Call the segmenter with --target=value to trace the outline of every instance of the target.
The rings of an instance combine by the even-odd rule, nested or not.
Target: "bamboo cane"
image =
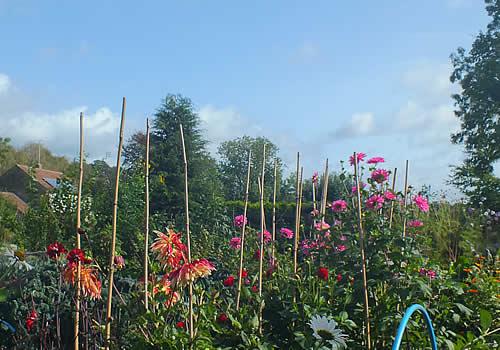
[[[81,229],[81,201],[83,181],[84,144],[83,121],[83,113],[80,113],[80,138],[79,161],[79,178],[77,199],[76,224],[76,248],[81,249],[80,231]],[[74,349],[77,350],[79,349],[79,332],[81,297],[81,282],[80,278],[81,272],[81,263],[82,262],[78,261],[77,270],[77,278],[76,301],[75,309],[74,332]]]
[[[145,164],[145,231],[144,254],[144,302],[146,311],[148,310],[149,306],[148,286],[149,278],[148,274],[149,262],[149,204],[149,160],[150,138],[150,131],[149,118],[146,121],[146,141]]]
[[[313,180],[312,183],[312,195],[313,212],[314,214],[313,219],[313,223],[315,226],[317,221],[316,219],[317,215],[316,214],[317,207],[316,202],[316,184]]]
[[[295,221],[295,226],[294,249],[294,277],[297,273],[297,269],[298,247],[298,242],[299,244],[298,237],[298,232],[300,228],[300,223],[299,200],[299,190],[300,192],[299,185],[299,181],[300,159],[300,154],[301,153],[297,152],[296,176],[296,198]]]
[[[276,231],[276,205],[277,183],[277,159],[275,159],[274,164],[274,179],[273,194],[273,198],[272,219],[272,251],[271,256],[273,260],[273,264],[274,263],[275,253]]]
[[[245,240],[246,220],[247,210],[248,206],[249,188],[250,184],[251,162],[251,156],[252,154],[250,149],[249,151],[248,158],[247,175],[246,182],[244,210],[243,214],[244,218],[242,228],[241,238],[240,245],[240,255],[239,274],[237,294],[236,303],[236,310],[239,310],[241,294],[242,280],[242,276],[244,256],[244,244]]]
[[[389,229],[392,228],[393,215],[394,209],[394,201],[392,201],[391,204],[390,212],[389,225]],[[394,168],[394,171],[392,185],[392,192],[396,191],[395,190],[396,179],[397,173],[397,168]]]
[[[264,203],[264,177],[265,173],[266,153],[266,145],[264,142],[263,148],[263,152],[262,169],[261,178],[259,182],[261,186],[260,197],[260,209],[261,215],[260,226],[261,230],[260,235],[260,246],[259,269],[259,296],[260,300],[259,313],[259,334],[262,334],[262,313],[263,309],[262,298],[263,262],[264,250],[264,234],[265,226]]]
[[[324,176],[323,190],[322,195],[321,211],[320,216],[321,214],[321,220],[324,220],[324,217],[326,212],[326,208],[328,191],[328,180],[329,176],[328,169],[328,157],[326,160]]]
[[[111,328],[112,316],[111,318],[114,275],[114,262],[116,241],[117,221],[118,198],[119,188],[120,171],[123,142],[124,123],[126,106],[126,100],[123,96],[122,104],[122,108],[118,147],[115,174],[115,183],[113,209],[112,230],[112,237],[110,251],[109,274],[109,281],[106,318],[106,342],[105,347],[109,350],[111,337]]]
[[[362,264],[363,285],[364,303],[364,307],[366,323],[366,341],[367,349],[370,350],[371,348],[371,337],[370,324],[369,305],[367,285],[366,262],[364,243],[364,234],[362,222],[362,209],[361,194],[360,183],[358,175],[358,164],[357,155],[355,151],[354,156],[354,173],[356,186],[357,198],[358,224],[359,233],[360,241],[360,245]]]
[[[180,132],[182,145],[184,166],[185,197],[185,204],[186,226],[187,247],[188,259],[188,263],[191,263],[191,249],[189,207],[188,177],[188,167],[186,151],[184,138],[183,127],[180,123]],[[193,321],[194,323],[193,312],[193,284],[190,278],[189,285],[189,327],[191,347],[194,336],[194,328]]]
[[[299,230],[297,230],[296,235],[299,242],[300,240],[300,219],[302,211],[302,206],[303,182],[303,167],[301,167],[299,185]]]
[[[410,161],[406,160],[405,172],[404,191],[404,208],[403,227],[403,237],[406,237],[406,232],[407,214],[406,210],[407,208],[407,204],[408,184],[408,178],[409,162]]]

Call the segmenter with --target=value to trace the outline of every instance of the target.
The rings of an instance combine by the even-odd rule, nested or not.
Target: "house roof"
[[[14,193],[10,192],[0,192],[0,196],[15,206],[20,213],[26,213],[28,206],[25,202]]]
[[[33,174],[35,177],[35,179],[40,185],[49,190],[55,188],[55,181],[61,178],[63,174],[61,172],[43,169],[41,168],[31,168],[25,165],[16,164],[17,167],[27,174],[31,176]]]

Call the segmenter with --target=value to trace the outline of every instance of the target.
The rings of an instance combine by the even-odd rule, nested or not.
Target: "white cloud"
[[[375,119],[373,114],[369,112],[365,112],[363,113],[356,113],[352,115],[349,121],[339,128],[334,131],[332,135],[335,138],[346,138],[366,136],[374,134],[376,131]]]
[[[213,155],[215,154],[218,146],[221,142],[245,135],[252,136],[262,135],[262,128],[243,116],[233,108],[229,107],[228,108],[218,109],[210,104],[201,108],[198,113],[202,122],[202,126],[210,143],[209,149]]]
[[[109,152],[115,153],[118,139],[119,116],[109,108],[104,106],[94,111],[89,111],[87,106],[79,106],[52,112],[43,112],[32,106],[30,96],[24,95],[17,89],[10,88],[12,84],[8,76],[0,73],[0,137],[10,137],[14,145],[19,147],[32,142],[40,142],[57,155],[64,155],[71,159],[78,157],[79,133],[79,118],[80,112],[84,112],[85,152],[91,160],[105,158]]]
[[[9,90],[11,86],[10,78],[7,75],[0,73],[0,95],[6,94]]]

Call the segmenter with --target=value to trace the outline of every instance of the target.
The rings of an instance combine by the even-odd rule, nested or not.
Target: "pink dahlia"
[[[282,228],[280,229],[281,237],[289,239],[293,238],[294,234],[294,233],[291,229],[287,228]]]
[[[374,164],[381,163],[385,162],[385,159],[382,157],[374,157],[370,158],[367,162],[369,164]]]
[[[371,177],[372,180],[378,183],[382,183],[388,180],[389,173],[387,170],[383,169],[377,169],[372,172]]]
[[[332,210],[335,212],[343,212],[347,210],[347,204],[345,200],[337,200],[333,202],[332,203]]]
[[[388,190],[384,192],[384,198],[387,200],[392,200],[396,199],[396,196],[392,191]]]
[[[272,239],[271,233],[269,231],[265,230],[264,230],[263,234],[264,238],[264,243],[269,243]],[[256,233],[259,235],[259,239],[260,241],[261,234],[262,233],[258,232]]]
[[[338,245],[337,244],[336,249],[338,252],[342,252],[346,250],[348,248],[344,245]]]
[[[247,218],[243,215],[239,215],[234,217],[234,226],[238,227],[239,228],[243,227],[244,224],[247,224]]]
[[[240,249],[241,247],[241,238],[239,237],[233,237],[232,239],[231,237],[229,244],[232,249]]]
[[[418,220],[410,220],[408,223],[408,227],[416,228],[421,227],[424,225],[422,221]]]
[[[381,209],[384,203],[384,197],[380,195],[376,194],[367,199],[366,204],[367,207],[374,210]]]
[[[429,205],[427,199],[420,195],[416,195],[413,199],[418,208],[423,212],[428,212],[429,210]]]
[[[358,163],[362,161],[363,161],[367,154],[360,152],[356,154],[357,161]],[[354,155],[351,155],[349,159],[350,165],[354,165],[355,163]]]
[[[315,226],[314,226],[316,230],[320,231],[324,230],[328,230],[330,227],[330,225],[324,221],[323,221],[316,223]]]

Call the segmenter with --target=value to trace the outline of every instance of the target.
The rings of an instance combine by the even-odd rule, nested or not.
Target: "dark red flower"
[[[120,270],[125,267],[125,259],[120,255],[114,257],[114,264],[117,269]]]
[[[85,254],[83,250],[75,248],[68,253],[67,258],[68,262],[70,263],[85,262]]]
[[[254,258],[255,260],[259,260],[260,258],[260,249],[257,249],[254,254]]]
[[[329,272],[327,268],[321,267],[320,267],[317,272],[317,276],[321,279],[327,281],[328,279]]]
[[[241,272],[241,278],[246,278],[248,275],[248,273],[244,268]]]
[[[26,327],[28,332],[30,332],[34,326],[38,318],[38,315],[35,309],[32,309],[28,315],[26,319]]]
[[[180,321],[176,323],[176,327],[181,329],[185,329],[185,322],[181,321]]]
[[[252,292],[257,293],[258,291],[258,287],[255,285],[254,284],[251,288]]]
[[[228,321],[229,320],[228,316],[225,313],[221,313],[217,318],[217,322],[220,323],[224,323]]]
[[[337,274],[336,278],[339,283],[342,279],[342,276],[339,272],[339,274]]]
[[[223,283],[225,287],[230,287],[234,285],[234,280],[235,280],[234,276],[231,275],[225,279]]]
[[[67,253],[67,251],[62,244],[56,241],[57,242],[52,243],[47,246],[46,255],[51,259],[56,260],[61,256],[59,255],[63,254]]]

